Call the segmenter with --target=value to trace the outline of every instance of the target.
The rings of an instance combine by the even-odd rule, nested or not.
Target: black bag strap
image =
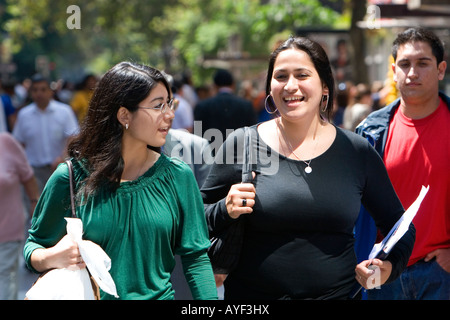
[[[244,137],[243,154],[242,175],[242,182],[246,183],[250,183],[253,179],[252,174],[252,151],[250,147],[251,145],[251,137],[250,128],[246,127],[244,127]]]
[[[225,232],[223,232],[219,235],[210,238],[211,244],[208,250],[208,254],[215,274],[228,274],[235,268],[238,263],[243,241],[244,225],[245,217],[241,217],[237,219],[227,227]],[[252,164],[251,160],[252,156],[252,151],[250,147],[251,143],[251,136],[249,127],[244,127],[243,159],[242,170],[242,182],[252,182]]]
[[[70,191],[71,208],[72,214],[72,218],[77,218],[76,213],[75,204],[75,200],[73,182],[73,166],[71,161],[70,160],[66,160],[66,165],[67,163],[69,173]]]

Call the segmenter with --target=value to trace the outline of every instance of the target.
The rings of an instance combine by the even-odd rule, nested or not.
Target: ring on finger
[[[242,205],[243,207],[247,206],[247,199],[243,198],[245,199],[242,199]]]

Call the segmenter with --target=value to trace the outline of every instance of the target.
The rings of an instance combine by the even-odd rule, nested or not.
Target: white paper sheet
[[[86,268],[74,270],[64,268],[62,269],[54,269],[45,274],[26,294],[27,300],[95,300],[88,272]],[[111,260],[101,247],[90,241],[86,240],[82,240],[83,228],[81,220],[77,218],[65,218],[67,221],[67,234],[78,244],[81,256],[94,279],[102,290],[118,298],[115,284],[109,272],[111,265]]]
[[[408,230],[409,226],[416,214],[422,202],[426,195],[429,190],[429,186],[426,187],[422,186],[420,193],[417,198],[405,212],[402,216],[393,227],[385,238],[379,243],[375,244],[370,254],[369,255],[369,259],[376,258],[379,254],[386,255],[390,252],[395,245],[406,232]]]

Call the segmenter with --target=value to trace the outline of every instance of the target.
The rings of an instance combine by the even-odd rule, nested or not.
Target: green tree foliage
[[[339,18],[338,14],[330,9],[323,7],[318,0],[223,0],[219,1],[203,0],[94,0],[0,0],[0,12],[4,8],[0,25],[0,31],[12,40],[14,53],[20,53],[30,42],[45,42],[49,35],[53,39],[51,47],[39,46],[49,51],[45,54],[51,55],[52,50],[58,52],[58,65],[70,64],[75,61],[90,67],[96,71],[103,71],[119,61],[128,59],[150,64],[159,68],[175,72],[188,68],[195,74],[200,72],[204,58],[226,51],[233,37],[239,36],[239,50],[248,56],[266,56],[272,45],[274,35],[287,31],[293,34],[297,28],[307,26],[332,26]],[[74,4],[80,7],[81,13],[81,30],[72,30],[67,28],[66,21],[70,15],[67,11],[67,7]]]
[[[219,1],[197,0],[180,0],[177,6],[165,9],[164,16],[154,19],[154,27],[158,26],[163,30],[170,30],[176,34],[173,44],[174,47],[191,70],[196,70],[204,57],[210,55],[215,55],[219,51],[227,46],[229,39],[234,35],[240,35],[242,46],[242,51],[252,56],[266,56],[273,45],[272,40],[275,35],[287,30],[293,35],[296,29],[305,26],[330,26],[338,20],[337,13],[320,5],[319,0],[280,0],[262,4],[260,0],[225,0]]]

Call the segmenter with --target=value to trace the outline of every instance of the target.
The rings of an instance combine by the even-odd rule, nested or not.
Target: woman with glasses
[[[180,254],[185,275],[194,299],[217,299],[217,292],[211,267],[206,251],[209,242],[202,200],[194,177],[189,167],[180,161],[160,153],[160,148],[164,143],[174,115],[174,104],[169,85],[160,71],[149,67],[122,61],[104,75],[94,93],[79,135],[74,138],[68,148],[73,165],[77,205],[77,215],[83,221],[84,239],[93,241],[102,247],[112,261],[110,273],[115,283],[120,299],[174,299],[174,291],[170,282],[170,277],[175,265],[174,255]],[[54,268],[85,267],[76,244],[65,235],[66,224],[63,218],[70,215],[68,166],[62,163],[57,169],[48,182],[37,205],[24,253],[28,267],[38,273]],[[101,292],[101,299],[114,299],[111,295]]]

